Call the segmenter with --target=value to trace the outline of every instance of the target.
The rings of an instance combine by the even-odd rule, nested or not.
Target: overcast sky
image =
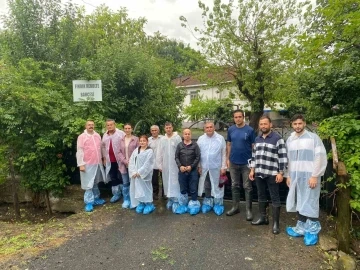
[[[131,18],[145,17],[148,22],[145,29],[148,34],[151,34],[157,31],[171,38],[175,38],[181,40],[187,44],[188,42],[192,47],[196,47],[196,40],[187,29],[183,28],[179,19],[181,15],[185,16],[191,24],[192,28],[202,25],[201,10],[199,9],[197,0],[71,0],[74,3],[85,6],[87,12],[91,13],[95,7],[104,3],[105,4],[115,11],[122,7],[126,7]],[[0,0],[0,14],[2,15],[6,14],[6,4],[7,0]],[[214,0],[203,0],[206,4],[211,4]]]

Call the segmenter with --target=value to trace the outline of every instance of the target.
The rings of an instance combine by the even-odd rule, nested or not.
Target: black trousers
[[[263,178],[259,177],[256,177],[255,179],[257,187],[258,195],[258,202],[267,202],[266,186],[267,187],[268,187],[273,207],[280,207],[281,205],[280,201],[279,188],[279,183],[275,183],[276,176],[268,176]]]
[[[111,180],[110,182],[111,186],[115,186],[119,185],[123,183],[120,171],[119,170],[118,163],[116,162],[111,162],[111,167],[109,173],[109,175]]]
[[[155,195],[159,195],[159,173],[160,175],[159,169],[154,169],[153,172],[152,178],[153,194]]]

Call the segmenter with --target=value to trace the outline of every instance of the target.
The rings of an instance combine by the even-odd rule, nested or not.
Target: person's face
[[[151,131],[150,129],[152,136],[153,137],[155,138],[158,137],[159,133],[159,129],[157,128],[151,128]]]
[[[292,127],[294,131],[298,134],[301,134],[304,130],[306,125],[306,121],[305,123],[302,119],[298,119],[292,122]]]
[[[259,128],[263,134],[268,134],[271,130],[272,125],[269,120],[265,118],[266,119],[261,119],[259,123]]]
[[[95,126],[93,121],[87,121],[85,127],[88,133],[91,133],[95,130],[94,129]]]
[[[106,123],[106,127],[108,131],[112,132],[115,131],[115,122],[113,121],[107,121]]]
[[[166,134],[170,136],[171,134],[172,136],[173,130],[173,126],[171,125],[167,125],[166,127],[165,125],[165,130]]]
[[[242,113],[240,112],[236,112],[235,114],[234,112],[233,119],[236,125],[240,126],[241,125],[244,123],[244,117]]]
[[[205,133],[209,136],[212,136],[213,135],[215,130],[214,125],[213,123],[206,123],[204,129],[205,129]]]
[[[131,135],[132,131],[132,127],[129,125],[125,125],[124,127],[124,131],[126,135]]]
[[[189,129],[185,129],[183,132],[183,137],[185,141],[190,141],[191,139],[191,131]]]
[[[148,141],[144,138],[142,137],[141,139],[140,137],[139,144],[142,148],[146,148],[148,145]]]

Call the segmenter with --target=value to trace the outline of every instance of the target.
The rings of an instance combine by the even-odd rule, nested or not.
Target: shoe
[[[268,218],[266,208],[267,210],[267,202],[259,202],[259,206],[260,218],[256,221],[252,221],[251,224],[254,225],[267,225],[269,224],[269,220]]]
[[[139,213],[143,213],[145,207],[145,203],[139,203],[137,207],[136,208],[136,213],[141,214]]]
[[[291,227],[287,227],[286,230],[286,232],[289,236],[294,237],[301,237],[305,235],[303,235],[298,233],[294,231],[295,230]]]
[[[146,205],[143,211],[143,214],[146,215],[152,213],[155,209],[155,205],[154,207],[153,203],[149,203],[151,204],[146,204]]]
[[[226,213],[227,216],[232,216],[236,214],[240,213],[239,205],[240,199],[240,188],[234,187],[232,187],[232,208],[228,211]]]
[[[304,243],[307,247],[308,246],[316,245],[318,241],[318,234],[313,234],[306,232],[304,238]]]
[[[203,204],[201,208],[202,213],[206,214],[207,213],[211,211],[212,209],[213,208],[209,205],[207,205]]]
[[[272,210],[273,218],[273,234],[279,234],[280,232],[279,224],[280,210],[280,206],[276,207],[273,206]]]
[[[251,190],[250,192],[246,191],[245,190],[246,207],[246,221],[251,221],[253,220],[252,207],[253,192]]]
[[[216,215],[220,216],[221,215],[224,213],[224,207],[225,206],[221,205],[215,204],[217,205],[214,205],[213,209]]]
[[[97,206],[102,205],[106,203],[106,201],[100,198],[98,198],[94,200],[94,205]]]
[[[110,199],[110,203],[114,203],[120,200],[121,196],[119,195],[115,195]]]
[[[186,205],[179,205],[177,208],[175,213],[178,214],[185,214],[187,211],[188,210]]]
[[[122,203],[122,208],[126,209],[130,208],[130,203],[131,205],[130,200],[124,200],[123,205]]]
[[[88,212],[92,212],[93,210],[93,204],[89,203],[85,205],[85,211]]]

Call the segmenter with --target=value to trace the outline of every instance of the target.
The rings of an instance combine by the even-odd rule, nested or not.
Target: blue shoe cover
[[[207,213],[211,211],[212,207],[210,205],[204,204],[203,204],[201,208],[202,213],[206,214]]]
[[[224,213],[224,207],[225,206],[221,205],[215,204],[217,205],[214,205],[213,209],[216,215],[220,216],[221,215]]]
[[[172,207],[172,212],[175,214],[179,206],[179,203],[177,202],[173,202]]]
[[[313,234],[306,232],[304,238],[304,243],[307,247],[308,246],[316,245],[318,241],[318,234]]]
[[[294,237],[300,237],[305,236],[294,231],[292,227],[287,227],[286,230],[286,232],[289,236]]]
[[[105,200],[101,199],[102,198],[98,198],[94,200],[94,205],[96,206],[105,204]]]
[[[166,205],[166,207],[168,210],[172,209],[173,201],[170,199],[168,199],[168,201]]]
[[[190,214],[191,215],[197,215],[200,211],[200,203],[197,199],[196,201],[190,200],[190,202],[188,204],[188,211]]]
[[[187,206],[185,205],[179,205],[177,208],[175,213],[178,214],[183,214],[187,212]]]
[[[92,212],[93,210],[93,205],[90,203],[89,203],[85,205],[85,211],[88,212]]]
[[[145,207],[145,203],[139,203],[137,207],[136,208],[136,213],[140,214],[141,213],[143,212]]]
[[[120,200],[121,196],[122,195],[117,195],[119,194],[115,195],[110,199],[110,203],[114,203]]]
[[[154,207],[153,203],[149,203],[151,204],[146,204],[146,205],[143,211],[143,214],[146,215],[152,213],[155,209],[155,205]]]
[[[126,208],[124,209],[130,208],[130,203],[131,205],[130,200],[124,200],[123,205],[122,203],[122,208]]]

